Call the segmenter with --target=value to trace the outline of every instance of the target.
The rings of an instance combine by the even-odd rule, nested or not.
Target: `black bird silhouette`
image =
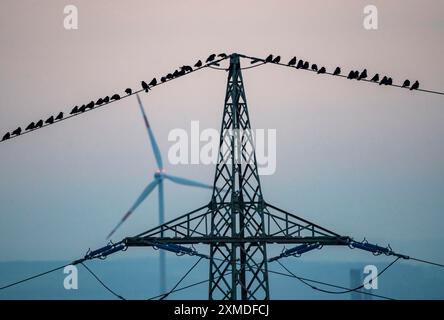
[[[298,69],[302,68],[304,64],[304,61],[303,60],[299,60],[296,67]]]
[[[368,75],[367,74],[367,69],[364,69],[361,73],[358,78],[358,80],[365,79],[366,79]]]
[[[181,69],[180,72],[179,70],[177,76],[179,77],[185,75],[185,70]],[[218,65],[220,64],[214,63],[211,65]]]
[[[380,81],[379,80],[379,75],[380,74],[376,73],[371,80],[371,81],[376,82]]]
[[[167,73],[166,79],[173,79],[173,76],[170,72],[168,75]]]
[[[31,130],[35,128],[35,123],[33,122],[31,122],[26,128],[25,130]]]
[[[9,132],[8,132],[3,136],[2,141],[4,141],[10,138],[10,136],[11,136]]]
[[[182,70],[184,70],[184,72],[192,72],[193,70],[191,66],[185,65],[183,67],[182,65]]]
[[[161,81],[162,83],[166,81],[167,80],[166,77],[161,77]]]
[[[278,56],[274,58],[272,62],[275,63],[279,63],[281,59],[281,58],[282,57]]]
[[[216,55],[217,54],[212,54],[206,59],[206,63],[211,62],[215,59]]]
[[[35,128],[41,128],[43,125],[43,120],[39,120],[35,125]]]
[[[340,67],[336,67],[336,69],[334,71],[333,75],[335,75],[335,76],[340,74],[341,72],[341,71]]]
[[[149,86],[155,86],[157,83],[157,79],[155,78],[153,78],[149,84]]]
[[[86,106],[86,108],[91,109],[93,109],[95,104],[94,101],[89,102]]]
[[[272,62],[273,60],[273,56],[271,53],[265,60],[266,63]]]
[[[57,121],[63,119],[63,114],[64,116],[63,112],[60,112],[55,119]]]
[[[177,70],[175,70],[172,75],[174,78],[178,77],[179,75],[179,71]]]
[[[325,74],[326,72],[326,68],[325,67],[321,67],[317,73],[320,74]]]
[[[355,77],[355,72],[352,70],[351,70],[348,75],[347,78],[348,79],[354,79]]]
[[[120,98],[121,98],[119,94],[114,94],[111,98],[111,100],[120,100]]]
[[[393,84],[393,80],[390,76],[387,80],[386,85],[392,85]]]
[[[132,89],[131,88],[127,88],[126,90],[125,88],[125,92],[127,95],[131,95],[132,93]]]
[[[411,86],[410,85],[410,80],[406,79],[403,84],[402,86],[403,88]]]
[[[193,66],[197,68],[203,67],[202,66],[202,61],[201,60],[197,60],[199,61]]]
[[[100,105],[103,104],[103,98],[99,98],[96,102],[96,105]]]
[[[417,90],[419,87],[419,82],[418,81],[414,81],[416,82],[411,86],[410,90]]]
[[[148,84],[144,81],[141,82],[141,84],[144,91],[145,89],[145,92],[148,92],[149,88]]]
[[[45,121],[45,123],[50,124],[54,123],[54,118],[55,117],[51,116]]]
[[[303,66],[302,68],[304,69],[308,69],[309,67],[309,63],[310,62],[306,61]]]
[[[79,110],[79,108],[80,107],[76,106],[71,110],[70,114],[74,114],[79,112],[78,108]]]
[[[295,65],[297,60],[295,55],[288,63],[289,66],[291,66]]]
[[[252,59],[250,63],[250,64],[254,64],[259,62],[263,60],[260,59]]]
[[[84,103],[80,108],[79,106],[78,112],[83,112],[81,113],[85,112],[86,108],[86,106]]]
[[[107,96],[103,98],[103,102],[105,103],[109,103],[110,99],[109,96]]]
[[[223,53],[221,53],[217,55],[219,56],[217,57],[226,58],[227,56],[227,54]]]
[[[318,71],[318,68],[316,64],[312,64],[311,69],[314,71]]]
[[[13,131],[12,134],[15,135],[20,135],[22,130],[21,127],[19,127]]]
[[[379,83],[379,85],[387,85],[387,83],[388,79],[385,75]]]

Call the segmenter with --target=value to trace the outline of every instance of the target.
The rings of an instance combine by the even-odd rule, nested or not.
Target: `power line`
[[[10,136],[10,138],[4,140],[0,140],[0,143],[12,140],[13,139],[46,127],[59,123],[63,121],[74,117],[79,116],[90,111],[98,109],[103,107],[108,106],[113,103],[129,97],[141,92],[145,91],[147,92],[153,88],[169,82],[177,79],[192,73],[206,68],[212,65],[220,62],[228,58],[228,56],[208,63],[199,67],[195,67],[192,71],[184,73],[183,75],[168,79],[166,77],[165,81],[156,83],[155,85],[151,85],[148,90],[140,89],[131,93],[121,97],[118,99],[110,100],[109,102],[97,105],[90,109],[86,109],[82,112],[78,112],[73,114],[69,114],[69,115],[51,123],[45,123],[39,127],[24,131],[17,135]]]
[[[182,277],[171,290],[163,295],[159,300],[163,300],[169,296],[180,284],[192,271],[200,262],[204,257],[202,255],[198,260]]]
[[[311,285],[306,282],[301,278],[295,275],[286,267],[278,260],[276,260],[281,267],[286,270],[286,271],[304,284],[307,285],[313,289],[326,293],[333,294],[342,294],[349,293],[354,291],[358,291],[358,292],[363,293],[364,292],[358,290],[363,288],[364,284],[361,285],[357,287],[351,289],[347,289],[343,291],[331,291],[318,288]],[[399,257],[398,257],[393,261],[380,272],[376,275],[377,276],[369,281],[371,281],[375,280],[378,278],[388,269],[401,258]]]
[[[82,261],[80,264],[99,282],[105,289],[116,297],[121,300],[126,300],[125,298],[118,294],[107,286],[89,267],[84,263]]]
[[[72,264],[67,264],[62,266],[61,266],[35,275],[12,283],[4,286],[2,287],[0,287],[0,290],[3,290],[17,285],[23,283],[40,277],[45,275],[62,269]]]
[[[271,62],[273,61],[268,62],[264,59],[240,54],[241,57],[252,60],[252,61],[263,62],[263,63],[259,65],[268,64],[274,64],[282,66],[300,70],[314,72],[314,73],[318,73],[318,71],[307,68],[299,68],[293,65],[290,65],[278,62]],[[417,88],[419,89],[414,89],[414,90],[423,92],[428,93],[440,95],[444,95],[444,92],[440,92],[440,91]],[[321,74],[325,74],[339,77],[343,78],[347,78],[347,76],[342,74],[335,74],[331,72],[326,71]],[[359,79],[359,81],[367,82],[370,83],[379,84],[379,82],[372,81],[367,79]],[[408,88],[401,86],[403,85],[390,84],[389,86],[405,89],[409,89]]]

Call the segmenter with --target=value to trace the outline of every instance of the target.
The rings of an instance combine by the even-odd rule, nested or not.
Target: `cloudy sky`
[[[419,79],[423,88],[444,91],[443,64],[444,5],[442,1],[312,1],[115,1],[2,0],[0,4],[0,130],[4,132],[97,98],[139,85],[140,81],[163,75],[184,64],[191,64],[215,52],[236,52],[263,57],[271,53],[280,54],[285,62],[295,55],[333,70],[338,64],[344,70],[368,68],[370,74],[376,72],[391,75],[397,84],[406,78]],[[277,169],[275,175],[262,177],[263,192],[267,201],[343,234],[391,246],[402,252],[443,262],[444,196],[444,101],[442,96],[391,88],[266,65],[243,72],[253,128],[277,129]],[[0,260],[71,259],[84,254],[86,248],[102,246],[108,233],[153,176],[156,166],[135,97],[130,98],[25,136],[0,144]],[[142,98],[165,159],[171,144],[166,137],[175,128],[189,129],[192,120],[199,120],[201,128],[220,128],[226,81],[225,71],[204,70],[157,88]],[[211,192],[173,185],[166,182],[166,219],[174,218],[209,201]],[[157,225],[157,195],[153,194],[115,235],[115,241]],[[201,165],[167,165],[169,173],[213,183],[214,166]],[[379,17],[379,30],[368,31],[363,28],[363,8],[369,4],[377,5]],[[64,30],[64,5],[76,4],[79,15],[79,30]],[[357,258],[344,249],[325,253],[332,259]]]

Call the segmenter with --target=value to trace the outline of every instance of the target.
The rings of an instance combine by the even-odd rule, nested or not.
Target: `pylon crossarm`
[[[210,224],[208,213],[208,204],[180,216],[156,227],[130,238],[159,237],[162,235],[166,237],[190,237],[195,235],[204,236],[209,234]]]
[[[224,243],[227,244],[246,244],[250,243],[259,244],[297,244],[318,243],[322,245],[328,245],[332,246],[343,245],[347,245],[350,238],[348,237],[325,237],[321,236],[317,237],[305,237],[271,236],[245,237],[236,237],[226,236],[222,237],[212,236],[206,236],[204,237],[129,237],[124,239],[123,242],[126,246],[131,247],[152,246],[156,244],[220,244]]]
[[[268,203],[265,203],[264,216],[264,221],[266,225],[266,233],[270,236],[279,236],[302,237],[307,236],[316,237],[316,236],[337,238],[342,236],[334,232],[300,217],[297,216],[279,208]]]

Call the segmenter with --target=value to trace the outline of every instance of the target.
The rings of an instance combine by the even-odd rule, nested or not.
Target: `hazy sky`
[[[139,85],[140,81],[163,75],[184,64],[190,64],[215,52],[237,52],[264,57],[270,53],[280,54],[285,62],[294,56],[324,65],[330,70],[339,65],[345,70],[367,68],[370,73],[378,72],[390,75],[397,84],[406,78],[419,79],[423,88],[444,90],[443,67],[444,5],[442,1],[218,1],[32,1],[2,0],[0,4],[0,132],[4,132],[97,98]],[[263,192],[267,201],[345,235],[390,245],[406,253],[443,262],[444,196],[444,97],[363,83],[268,65],[243,72],[253,128],[277,129],[277,172],[262,178]],[[131,98],[0,145],[0,260],[63,259],[77,258],[89,248],[103,245],[106,236],[153,176],[155,163],[135,98]],[[205,70],[157,88],[142,98],[166,162],[169,130],[176,128],[189,129],[191,120],[199,120],[202,128],[220,128],[227,74],[223,71]],[[208,202],[211,192],[166,183],[166,215],[168,220]],[[157,194],[153,194],[114,236],[115,241],[157,225]],[[193,165],[173,166],[167,163],[167,172],[212,183],[215,166]],[[68,4],[77,5],[79,12],[79,30],[66,31],[63,27],[63,7]],[[379,11],[379,29],[371,32],[363,28],[363,7],[368,4],[375,4]],[[329,249],[332,257],[357,257],[348,251]]]

